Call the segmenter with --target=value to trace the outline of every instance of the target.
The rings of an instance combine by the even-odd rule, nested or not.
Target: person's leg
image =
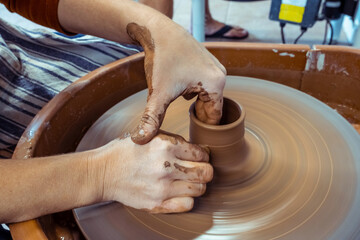
[[[222,37],[220,36],[231,38],[245,38],[248,36],[248,32],[244,29],[237,26],[233,27],[227,26],[229,27],[224,28],[226,25],[212,18],[211,12],[210,12],[208,0],[205,0],[205,33],[208,37],[212,35],[217,33],[219,31],[224,30],[224,33],[220,32],[219,36],[216,37]]]
[[[234,27],[228,26],[212,18],[211,12],[210,12],[208,0],[205,0],[205,35],[208,37],[214,34],[216,35],[213,37],[226,37],[230,38],[239,39],[245,38],[248,36],[248,32],[244,29],[239,27]],[[166,15],[171,19],[173,15],[173,0],[139,0],[139,2],[155,9],[161,12]]]
[[[170,18],[174,17],[173,16],[173,0],[139,0],[139,2],[155,9],[159,11],[164,14]]]

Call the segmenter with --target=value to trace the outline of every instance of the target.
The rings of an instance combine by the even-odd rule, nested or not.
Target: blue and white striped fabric
[[[27,126],[40,109],[52,98],[71,83],[82,76],[95,69],[103,65],[141,51],[138,46],[123,45],[92,36],[80,35],[71,38],[64,36],[46,28],[34,29],[29,30],[21,27],[8,24],[6,20],[0,17],[0,158],[10,158],[16,146],[18,140]]]

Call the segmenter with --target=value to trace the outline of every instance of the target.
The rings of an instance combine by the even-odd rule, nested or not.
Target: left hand
[[[168,213],[189,211],[193,208],[194,198],[203,195],[206,189],[206,183],[212,180],[213,174],[213,169],[209,162],[209,154],[207,150],[197,145],[188,143],[183,137],[159,131],[161,132],[148,143],[143,145],[135,144],[130,138],[116,139],[101,148],[94,150],[98,153],[92,156],[98,163],[91,172],[100,172],[97,176],[104,181],[99,181],[100,189],[104,201],[114,200],[137,209],[142,209],[152,213]]]

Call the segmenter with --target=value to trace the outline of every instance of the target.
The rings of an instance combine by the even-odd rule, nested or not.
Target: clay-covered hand
[[[159,213],[182,212],[191,210],[193,206],[193,198],[202,195],[205,191],[207,182],[211,180],[213,176],[213,167],[208,163],[209,157],[208,152],[199,146],[188,143],[182,137],[160,133],[147,144],[143,145],[137,145],[129,138],[121,139],[117,139],[104,146],[102,153],[107,162],[104,174],[104,196],[103,200],[114,200],[137,209],[142,209],[154,213]]]
[[[217,59],[180,26],[173,24],[171,29],[166,29],[160,36],[156,33],[152,34],[148,29],[135,23],[130,23],[127,27],[128,35],[135,41],[139,43],[143,46],[145,53],[145,73],[149,91],[147,104],[140,123],[136,129],[132,132],[132,140],[138,144],[144,144],[151,140],[157,133],[163,120],[167,108],[171,102],[181,95],[188,100],[198,95],[196,103],[196,113],[199,120],[211,124],[218,124],[222,114],[222,107],[223,91],[225,83],[226,70]]]

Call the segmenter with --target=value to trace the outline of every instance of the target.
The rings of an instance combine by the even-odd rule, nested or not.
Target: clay
[[[217,177],[208,187],[204,196],[196,198],[193,211],[181,214],[151,214],[115,203],[108,203],[75,209],[75,215],[86,237],[90,239],[112,239],[112,237],[128,239],[170,239],[223,239],[227,237],[235,239],[269,239],[273,238],[302,239],[306,236],[310,239],[346,239],[353,234],[357,234],[360,221],[360,200],[356,193],[360,188],[357,176],[360,172],[360,151],[358,147],[360,138],[356,131],[335,111],[315,99],[293,89],[260,80],[229,76],[224,93],[226,97],[241,103],[244,110],[224,120],[225,125],[208,127],[227,127],[243,117],[246,110],[246,120],[238,135],[233,129],[227,134],[235,138],[223,138],[217,133],[214,138],[208,136],[200,142],[208,144],[213,158],[214,150],[213,143],[229,145],[243,139],[243,145],[240,145],[240,161],[232,156],[212,159]],[[141,114],[141,109],[146,101],[146,90],[125,100],[101,118],[87,133],[79,146],[83,149],[102,144],[132,128]],[[187,114],[191,102],[179,99],[171,104],[165,117],[162,130],[182,135],[185,139],[189,139],[189,118]],[[188,171],[178,165],[179,170]],[[226,150],[218,155],[225,156]]]
[[[127,30],[128,34],[135,42],[139,44],[143,47],[146,54],[145,55],[144,66],[147,83],[149,92],[149,96],[151,96],[153,90],[152,85],[153,69],[154,59],[155,49],[155,45],[150,32],[147,28],[143,26],[139,26],[138,24],[134,23],[129,23],[127,26]]]
[[[190,123],[189,130],[190,142],[205,145],[210,149],[210,161],[214,168],[215,173],[213,182],[214,184],[229,185],[235,185],[240,178],[238,177],[241,172],[241,168],[246,168],[247,162],[243,157],[243,152],[247,151],[244,137],[245,131],[244,120],[245,122],[245,111],[240,104],[228,98],[224,97],[223,108],[223,113],[219,125],[212,125],[204,123],[197,118],[195,110],[195,103],[192,104],[189,110],[190,116]]]
[[[148,89],[148,100],[151,96],[153,91],[152,81],[155,50],[155,45],[150,32],[147,28],[143,26],[139,26],[138,24],[134,23],[129,23],[127,26],[127,30],[128,34],[135,42],[139,44],[144,48],[145,53],[144,65],[145,73]],[[157,123],[154,118],[153,118],[148,114],[149,110],[145,108],[145,111],[140,123],[132,132],[132,139],[135,143],[142,144],[144,143],[144,137],[145,133],[143,127],[144,123],[153,122],[157,125],[161,123]],[[158,118],[162,121],[163,116]]]
[[[164,167],[166,168],[171,167],[171,164],[167,161],[164,162]]]

